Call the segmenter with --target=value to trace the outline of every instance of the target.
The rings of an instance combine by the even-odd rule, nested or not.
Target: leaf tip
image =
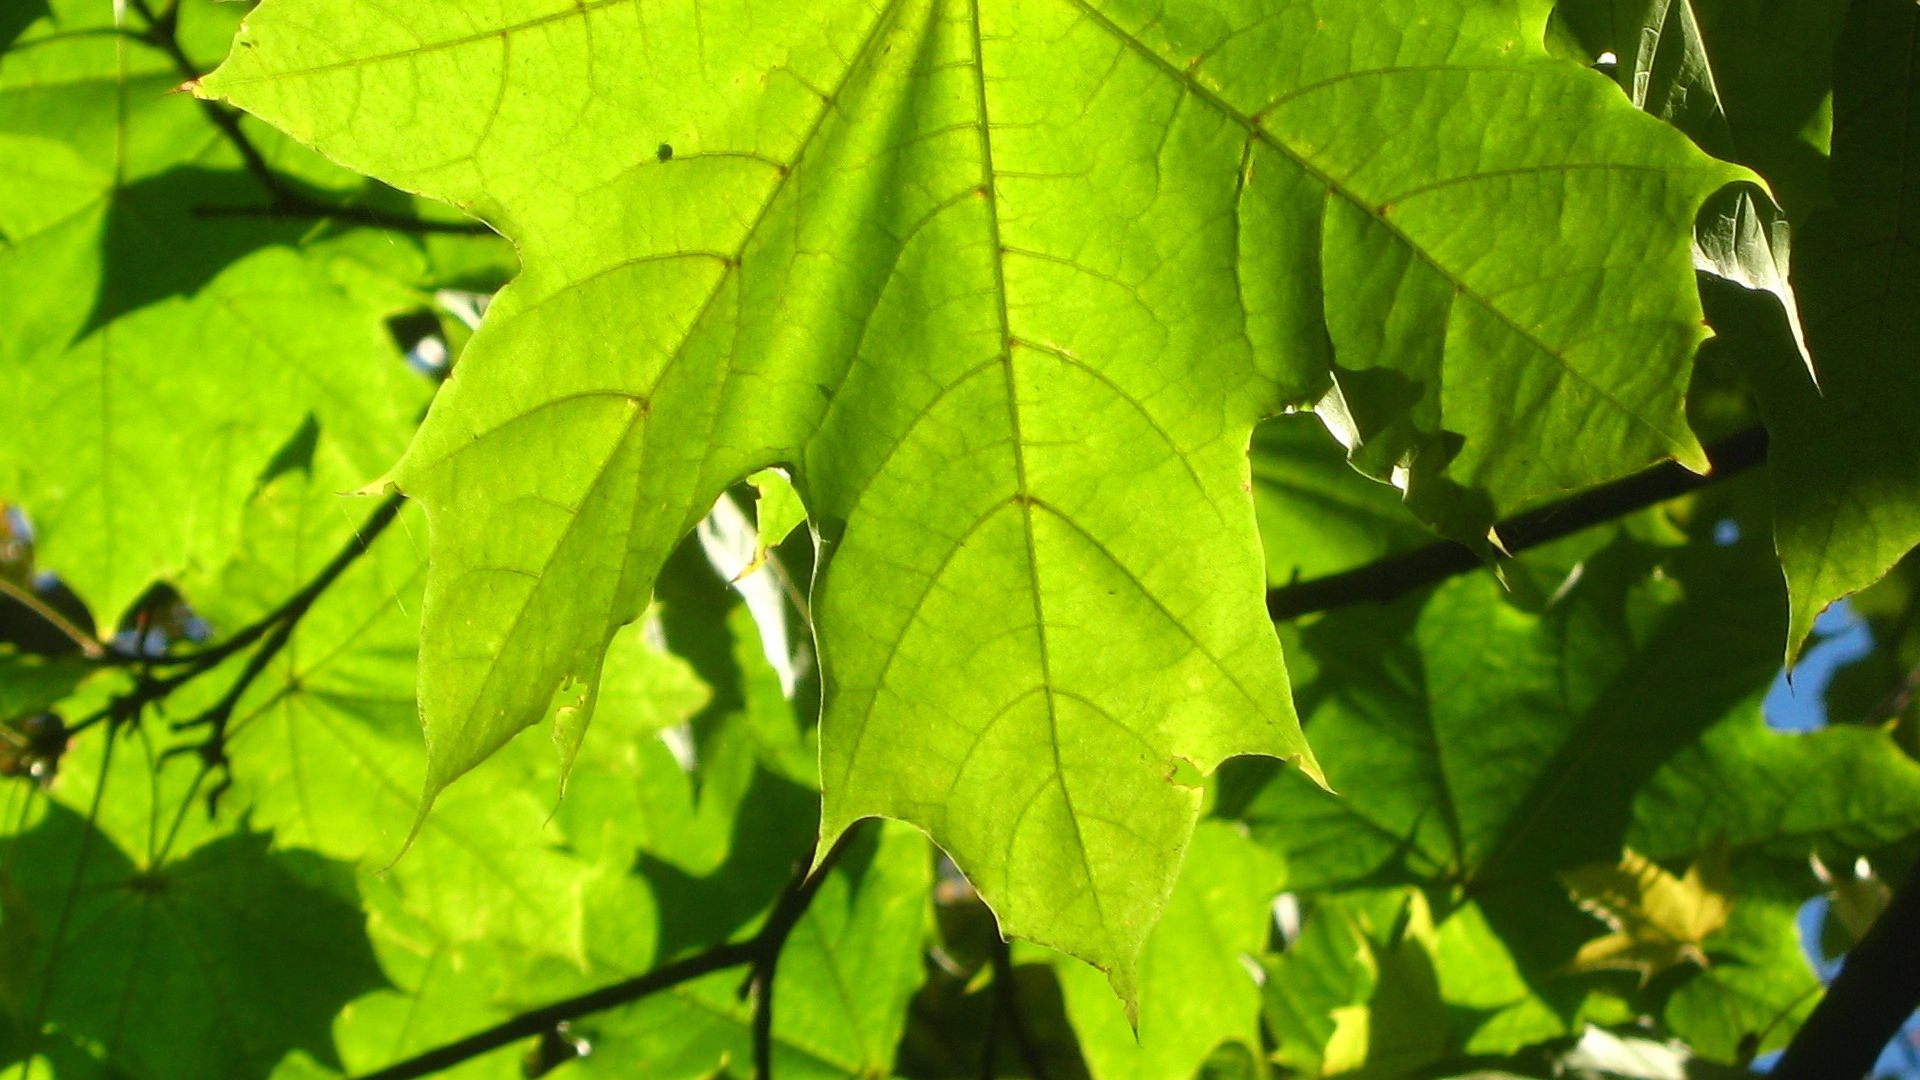
[[[1782,675],[1791,689],[1796,667],[1814,631],[1815,623],[1827,605],[1816,602],[1814,597],[1803,595],[1795,591],[1789,580],[1789,619],[1786,636]]]
[[[406,494],[399,484],[398,475],[401,465],[397,465],[350,493],[355,496],[383,496],[393,494]]]
[[[1107,971],[1109,985],[1121,1002],[1130,1031],[1137,1043],[1139,1039],[1139,1014],[1138,989],[1134,961],[1115,965]]]
[[[446,783],[439,781],[430,773],[425,784],[409,829],[398,850],[376,873],[384,875],[393,869],[410,851],[418,837],[430,813],[439,793],[444,789]]]
[[[821,804],[822,810],[817,838],[806,876],[811,877],[820,872],[822,866],[849,831],[866,818],[858,817],[844,819],[829,809],[830,803],[823,795]],[[924,834],[926,830],[917,824],[909,821]]]
[[[1328,793],[1335,795],[1339,794],[1328,781],[1322,768],[1310,750],[1304,747],[1300,752],[1291,755],[1284,759],[1287,764],[1296,768],[1317,786]]]
[[[1677,463],[1696,475],[1705,476],[1712,472],[1713,467],[1704,447],[1695,435],[1688,431],[1684,435],[1675,438],[1672,450],[1672,456]]]

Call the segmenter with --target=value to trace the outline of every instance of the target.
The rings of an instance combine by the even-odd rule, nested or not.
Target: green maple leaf
[[[1368,472],[1398,481],[1415,510],[1455,534],[1479,537],[1501,512],[1669,456],[1704,467],[1680,408],[1701,326],[1686,238],[1704,196],[1740,176],[1633,109],[1597,74],[1546,57],[1539,4],[1379,2],[1142,5],[1114,0],[907,0],[762,4],[519,1],[491,12],[331,0],[268,0],[249,19],[227,64],[200,85],[354,168],[468,209],[514,239],[524,259],[393,478],[427,508],[433,536],[420,683],[434,794],[525,727],[552,714],[567,756],[584,728],[605,643],[639,611],[671,546],[732,482],[776,463],[791,474],[822,548],[813,606],[824,678],[821,761],[826,837],[871,814],[912,820],[956,856],[1011,932],[1092,960],[1130,997],[1137,955],[1170,892],[1200,801],[1178,769],[1264,753],[1318,774],[1296,725],[1278,645],[1260,605],[1263,557],[1246,486],[1252,425],[1290,405],[1317,404]]]
[[[1695,864],[1679,877],[1629,848],[1616,864],[1599,863],[1560,874],[1562,881],[1584,908],[1606,923],[1611,931],[1582,945],[1568,965],[1571,971],[1625,970],[1639,973],[1643,984],[1652,977],[1680,964],[1708,965],[1703,947],[1707,937],[1725,927],[1734,901],[1725,893],[1724,867],[1714,871],[1708,864]]]
[[[71,1075],[117,1074],[170,1078],[267,1074],[284,1054],[297,1049],[324,1063],[335,1060],[329,1022],[347,1001],[382,984],[380,972],[365,937],[357,890],[343,868],[306,852],[271,852],[267,835],[235,831],[177,858],[142,860],[63,805],[42,809],[32,827],[4,836],[7,860],[0,868],[0,906],[8,947],[0,956],[0,1020],[15,1020],[27,1045],[11,1045],[0,1022],[0,1060],[70,1039],[106,1061]],[[278,957],[278,964],[255,963],[262,954]]]
[[[17,436],[0,442],[0,497],[23,507],[33,520],[40,564],[77,590],[106,634],[151,582],[216,568],[233,547],[242,505],[272,453],[306,418],[317,416],[353,455],[361,483],[379,472],[404,445],[427,395],[425,381],[407,371],[383,323],[390,314],[421,304],[437,275],[422,241],[301,219],[224,211],[258,211],[275,197],[199,101],[173,91],[184,78],[175,55],[104,7],[81,0],[59,0],[32,21],[0,59],[0,293],[7,295],[0,344],[0,425]],[[270,161],[280,186],[343,198],[367,192],[371,185],[248,120],[249,149]],[[239,15],[231,6],[196,0],[177,6],[175,33],[184,55],[211,61],[233,34]],[[473,238],[441,238],[440,250],[475,249]]]
[[[1093,1079],[1110,1080],[1196,1075],[1209,1055],[1221,1045],[1233,1041],[1258,1052],[1260,991],[1247,964],[1265,948],[1270,930],[1272,900],[1285,881],[1283,865],[1273,852],[1255,843],[1236,824],[1208,820],[1196,830],[1189,859],[1165,912],[1142,952],[1139,983],[1139,1024],[1136,1031],[1124,1022],[1097,973],[1080,964],[1062,965],[1057,972],[1065,1006]]]
[[[1913,342],[1920,331],[1920,261],[1909,238],[1920,219],[1908,157],[1920,140],[1920,123],[1912,106],[1911,44],[1920,32],[1920,14],[1911,4],[1881,2],[1854,5],[1838,45],[1834,90],[1835,134],[1830,178],[1834,204],[1817,211],[1807,223],[1797,274],[1806,302],[1809,338],[1821,379],[1819,390],[1785,376],[1778,360],[1758,365],[1756,384],[1776,448],[1771,458],[1777,503],[1776,539],[1792,597],[1789,652],[1796,655],[1825,606],[1878,580],[1920,540],[1920,440],[1911,421],[1920,399],[1915,379]]]
[[[1920,402],[1912,390],[1910,341],[1920,329],[1920,301],[1909,234],[1914,214],[1906,163],[1917,133],[1905,76],[1916,19],[1913,6],[1896,0],[1851,5],[1831,0],[1762,6],[1730,0],[1562,0],[1555,12],[1579,48],[1619,50],[1618,78],[1637,103],[1680,127],[1710,152],[1751,165],[1774,185],[1795,225],[1793,279],[1807,321],[1802,356],[1790,356],[1785,340],[1800,330],[1779,327],[1770,310],[1721,306],[1713,314],[1755,384],[1773,442],[1769,458],[1777,499],[1776,541],[1791,592],[1788,655],[1796,658],[1818,614],[1833,601],[1875,583],[1920,540],[1920,447],[1909,419]],[[1818,387],[1799,369],[1809,348]],[[1784,265],[1784,248],[1765,253]]]
[[[1758,4],[1735,0],[1557,0],[1554,27],[1565,32],[1565,46],[1586,62],[1613,52],[1612,75],[1635,104],[1681,128],[1712,154],[1749,165],[1764,177],[1797,222],[1827,198],[1825,158],[1833,121],[1824,101],[1832,91],[1833,43],[1849,5],[1842,0]]]

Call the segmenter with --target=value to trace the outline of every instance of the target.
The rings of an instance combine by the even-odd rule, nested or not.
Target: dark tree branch
[[[229,216],[328,219],[410,233],[490,234],[492,230],[482,223],[460,221],[444,222],[405,217],[390,217],[363,206],[337,206],[310,198],[289,187],[241,126],[241,113],[211,100],[196,99],[203,114],[241,158],[245,169],[271,198],[268,205],[256,207],[195,207],[193,213],[204,218]],[[128,0],[148,26],[141,38],[166,54],[182,78],[191,86],[202,74],[197,64],[186,54],[177,39],[177,2],[156,13],[147,0]]]
[[[751,969],[743,991],[753,995],[752,1025],[756,1076],[764,1079],[771,1075],[772,986],[780,952],[828,874],[843,855],[848,842],[860,826],[848,830],[811,871],[812,852],[799,862],[760,930],[748,941],[721,944],[630,979],[513,1016],[487,1029],[362,1076],[355,1080],[409,1080],[430,1075],[525,1038],[542,1037],[567,1021],[639,1001],[651,995],[728,968],[747,966]]]
[[[274,609],[219,643],[197,652],[151,658],[132,658],[132,661],[159,667],[181,666],[188,670],[160,682],[167,691],[192,673],[209,668],[243,650],[284,624],[297,623],[326,590],[359,558],[396,518],[405,501],[398,493],[386,496],[369,515],[345,545],[298,591]]]
[[[495,231],[479,221],[438,221],[419,218],[389,216],[366,206],[335,205],[308,199],[291,192],[279,191],[271,204],[248,206],[195,206],[192,211],[197,217],[208,218],[242,217],[251,218],[332,220],[402,232],[420,234],[491,235]]]
[[[1916,863],[1868,932],[1850,951],[1819,1004],[1789,1044],[1770,1076],[1776,1080],[1853,1080],[1867,1075],[1882,1051],[1920,1004],[1920,861]]]
[[[1702,477],[1671,461],[1584,491],[1498,523],[1496,529],[1508,554],[1515,554],[1711,485],[1759,466],[1766,458],[1767,436],[1763,428],[1754,427],[1719,441],[1706,449],[1713,469]],[[1473,549],[1450,541],[1440,541],[1344,572],[1270,589],[1267,595],[1268,614],[1277,622],[1309,614],[1367,602],[1384,603],[1486,565]]]
[[[363,1076],[357,1080],[400,1080],[427,1076],[523,1039],[542,1036],[567,1020],[630,1003],[718,971],[752,962],[757,953],[755,941],[722,945],[627,980],[515,1016],[492,1027]]]
[[[844,854],[849,841],[858,829],[857,825],[844,832],[810,874],[807,864],[812,862],[813,852],[809,852],[777,902],[765,925],[755,939],[756,950],[748,983],[753,1002],[752,1029],[756,1080],[772,1080],[772,1029],[774,998],[774,980],[780,955],[788,938],[832,868]]]

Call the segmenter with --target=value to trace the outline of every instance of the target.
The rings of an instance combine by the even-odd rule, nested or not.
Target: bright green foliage
[[[1094,960],[1129,997],[1134,957],[1167,896],[1198,798],[1171,778],[1181,759],[1207,771],[1234,753],[1305,758],[1277,651],[1250,587],[1258,579],[1242,452],[1254,419],[1324,395],[1367,469],[1400,477],[1415,508],[1458,535],[1477,536],[1501,510],[1669,455],[1703,461],[1679,408],[1698,322],[1681,231],[1705,195],[1737,175],[1634,116],[1589,75],[1545,59],[1538,20],[1491,4],[1420,12],[1450,32],[1402,34],[1408,14],[1375,4],[1159,13],[1075,3],[820,5],[768,13],[707,3],[632,17],[622,4],[514,7],[477,24],[466,11],[374,17],[283,0],[252,16],[228,65],[201,84],[353,166],[470,209],[516,239],[525,264],[394,477],[434,521],[422,693],[436,792],[530,723],[554,713],[568,739],[584,724],[608,636],[637,613],[669,548],[727,484],[771,462],[790,466],[824,546],[814,607],[827,682],[822,752],[827,838],[869,813],[916,821],[958,857],[1011,931]],[[1107,498],[1100,476],[1129,475],[1130,496]],[[1191,554],[1167,558],[1166,535],[1192,538]]]
[[[1806,959],[1763,928],[1791,922],[1792,905],[1819,891],[1806,865],[1810,846],[1834,863],[1920,829],[1920,770],[1880,731],[1844,729],[1797,737],[1768,733],[1750,694],[1776,666],[1781,603],[1759,543],[1663,549],[1621,539],[1579,565],[1578,574],[1539,611],[1529,610],[1484,579],[1457,579],[1424,600],[1330,617],[1302,634],[1301,696],[1315,747],[1342,796],[1332,798],[1282,775],[1233,807],[1287,855],[1293,888],[1344,890],[1400,882],[1465,893],[1515,952],[1544,967],[1528,979],[1545,998],[1517,1044],[1474,1035],[1480,1049],[1504,1053],[1571,1025],[1596,989],[1633,999],[1635,984],[1574,977],[1605,945],[1610,928],[1573,912],[1573,900],[1593,893],[1565,875],[1616,862],[1630,849],[1659,860],[1676,876],[1699,862],[1731,858],[1734,901],[1726,930],[1705,935],[1706,968],[1684,974],[1667,1021],[1701,1051],[1729,1057],[1745,1035],[1780,1042],[1782,1010],[1805,1011]],[[1458,977],[1442,999],[1463,1006],[1476,981]],[[1326,963],[1308,963],[1295,979],[1324,980]]]
[[[7,950],[0,964],[0,990],[15,1015],[44,1021],[69,1048],[104,1046],[128,1076],[185,1078],[263,1075],[287,1052],[298,1049],[327,1064],[336,1060],[328,1030],[333,1016],[348,1000],[379,985],[380,973],[359,931],[358,897],[339,867],[301,853],[269,854],[265,837],[238,832],[163,865],[140,865],[70,809],[55,808],[9,844],[9,887],[1,894],[10,904]],[[65,868],[82,848],[89,854],[78,881],[53,873],[22,873],[37,863]],[[263,954],[274,955],[276,964],[255,962]]]
[[[37,434],[0,445],[0,488],[34,508],[39,552],[97,612],[107,631],[152,580],[219,565],[235,541],[239,509],[268,455],[311,415],[334,433],[365,482],[392,461],[425,401],[423,381],[406,373],[381,326],[384,317],[421,301],[417,283],[429,278],[425,250],[289,217],[257,217],[274,200],[194,100],[171,91],[185,76],[162,48],[111,32],[112,5],[62,0],[52,20],[37,24],[0,63],[0,288],[7,298],[6,334],[0,335],[0,427]],[[289,185],[347,193],[364,183],[261,129],[259,136]],[[182,14],[182,45],[211,63],[238,22],[232,7],[190,3]]]
[[[1250,960],[1265,946],[1270,902],[1283,883],[1281,860],[1225,822],[1207,821],[1196,832],[1188,854],[1190,862],[1141,956],[1137,1033],[1112,1006],[1112,994],[1095,972],[1081,964],[1063,964],[1058,972],[1066,1005],[1094,1080],[1144,1080],[1172,1076],[1192,1076],[1220,1044],[1233,1040],[1257,1053],[1260,1044],[1258,1022],[1260,999]]]
[[[1623,1075],[1636,1054],[1709,1077],[1787,1043],[1821,996],[1802,904],[1832,896],[1821,952],[1856,942],[1920,839],[1919,577],[1894,565],[1917,538],[1906,254],[1908,0],[1741,3],[1733,0],[408,0],[20,0],[0,4],[0,890],[0,1077],[360,1077],[438,1052],[456,1078],[1263,1080],[1282,1076]],[[1770,480],[1707,478],[1700,434],[1728,473],[1770,432]],[[1824,706],[1832,725],[1787,735],[1767,723]],[[507,1023],[485,1049],[446,1049]]]
[[[760,554],[764,556],[766,548],[778,545],[805,521],[805,511],[797,492],[778,470],[763,470],[748,478],[756,492],[755,515],[756,532],[762,548]]]

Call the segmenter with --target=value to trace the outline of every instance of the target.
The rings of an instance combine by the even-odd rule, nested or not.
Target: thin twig
[[[193,214],[203,217],[233,216],[332,219],[402,232],[486,235],[493,231],[480,222],[442,222],[381,214],[365,206],[336,206],[308,198],[288,186],[241,126],[241,112],[214,101],[196,98],[202,113],[242,159],[243,166],[271,199],[268,205],[257,207],[194,207]],[[142,38],[169,56],[178,74],[191,86],[203,72],[179,44],[177,36],[177,3],[156,14],[145,0],[129,0],[130,5],[148,25]]]
[[[772,1080],[774,982],[779,958],[788,937],[808,908],[826,877],[844,854],[849,841],[859,828],[857,824],[842,834],[810,873],[807,864],[812,861],[812,851],[800,865],[755,940],[757,947],[748,985],[753,999],[752,1029],[756,1080]]]
[[[204,773],[218,771],[219,778],[205,796],[209,818],[217,813],[219,801],[232,784],[226,748],[229,721],[239,701],[282,652],[313,603],[351,566],[395,519],[405,499],[397,493],[386,498],[333,558],[293,597],[222,644],[189,657],[187,667],[165,679],[154,680],[146,691],[152,701],[212,668],[244,646],[264,636],[264,641],[250,656],[232,683],[213,704],[193,717],[173,724],[175,732],[202,726],[207,732],[200,742],[168,750],[163,758],[194,751],[201,759]]]
[[[167,657],[130,656],[109,651],[101,663],[130,665],[134,671],[134,686],[68,727],[69,738],[106,720],[116,726],[138,717],[146,708],[215,668],[265,636],[270,639],[248,662],[234,683],[208,710],[174,727],[209,726],[210,737],[184,749],[197,751],[208,765],[224,765],[225,723],[237,701],[285,646],[311,606],[370,546],[395,519],[405,499],[396,494],[384,499],[343,546],[298,592],[266,614],[218,644],[191,654]],[[162,678],[150,673],[156,665],[178,668]],[[210,809],[225,788],[224,783],[210,795]]]
[[[216,645],[195,652],[141,659],[145,663],[160,667],[182,666],[193,672],[206,669],[246,648],[286,621],[297,622],[311,605],[352,565],[396,518],[405,501],[404,497],[396,493],[385,497],[363,522],[353,536],[305,586],[271,611]],[[163,690],[169,691],[189,674],[183,673],[160,681]]]
[[[239,114],[212,101],[196,99],[203,114],[220,132],[240,156],[247,171],[270,194],[278,198],[283,192],[283,184],[262,153],[240,127]],[[203,74],[177,41],[177,9],[170,7],[165,12],[156,14],[145,0],[128,0],[129,5],[147,24],[146,40],[169,57],[180,75],[191,83]]]
[[[747,965],[751,970],[744,990],[753,994],[753,1029],[757,1077],[767,1077],[771,1059],[772,987],[779,954],[825,879],[841,857],[857,826],[847,831],[810,872],[811,850],[797,865],[760,930],[748,941],[723,943],[630,979],[518,1014],[481,1031],[361,1076],[356,1080],[405,1080],[430,1075],[524,1038],[537,1037],[570,1020],[632,1003],[720,970]]]
[[[492,235],[494,230],[479,221],[441,221],[383,214],[367,206],[329,204],[282,191],[271,204],[244,206],[193,206],[191,213],[200,218],[254,218],[334,220],[399,232],[423,234]]]
[[[643,975],[517,1015],[487,1029],[362,1076],[357,1080],[407,1080],[432,1074],[525,1038],[538,1036],[565,1021],[632,1002],[713,973],[752,962],[758,946],[756,941],[721,945],[658,968]]]
[[[1508,519],[1495,526],[1504,550],[1512,555],[1714,484],[1757,467],[1766,460],[1767,435],[1763,428],[1752,427],[1706,448],[1713,469],[1702,477],[1670,461]],[[1367,602],[1383,603],[1486,565],[1480,553],[1451,541],[1440,541],[1340,573],[1270,589],[1266,597],[1269,614],[1276,621],[1285,621],[1309,614]]]

